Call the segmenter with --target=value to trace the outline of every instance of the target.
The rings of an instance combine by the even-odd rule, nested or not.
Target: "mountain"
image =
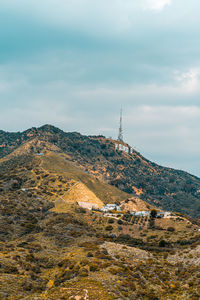
[[[0,299],[27,300],[62,299],[111,300],[118,299],[157,300],[180,299],[199,299],[200,295],[199,283],[200,273],[199,223],[177,214],[164,218],[157,218],[150,216],[132,216],[128,210],[151,210],[155,207],[140,199],[144,189],[134,186],[135,196],[131,195],[108,183],[113,180],[122,180],[130,169],[128,163],[139,157],[144,165],[150,166],[150,162],[146,161],[135,150],[131,155],[124,152],[116,151],[115,142],[101,137],[84,137],[77,133],[65,133],[52,126],[46,126],[36,129],[31,129],[23,133],[1,133],[0,186]],[[93,205],[98,207],[113,202],[120,204],[124,211],[105,214],[98,210],[89,210]],[[119,181],[115,184],[124,189],[129,185]],[[112,146],[113,155],[108,154]],[[116,164],[116,158],[120,163]]]
[[[125,192],[139,197],[143,200],[157,207],[165,210],[174,211],[189,215],[196,218],[200,216],[200,179],[186,172],[160,166],[152,162],[145,158],[134,149],[129,148],[130,146],[124,143],[124,147],[131,149],[131,154],[118,150],[118,142],[114,140],[108,139],[103,136],[85,136],[75,132],[71,133],[66,133],[56,127],[49,125],[45,125],[39,128],[32,128],[23,132],[11,133],[0,131],[0,159],[9,154],[14,153],[21,145],[25,145],[27,141],[40,140],[41,145],[44,141],[49,143],[55,147],[54,152],[62,152],[66,154],[69,160],[82,170],[104,182],[116,187]],[[38,146],[38,151],[43,148]]]

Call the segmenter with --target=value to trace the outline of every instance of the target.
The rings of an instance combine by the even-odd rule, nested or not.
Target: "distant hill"
[[[84,136],[77,132],[67,133],[51,125],[45,125],[39,128],[32,128],[22,132],[12,133],[0,131],[0,158],[4,158],[8,155],[11,157],[19,154],[21,145],[25,148],[29,147],[28,152],[43,152],[44,142],[50,144],[53,152],[66,155],[65,159],[72,162],[83,171],[93,175],[101,181],[118,188],[126,193],[137,195],[142,199],[153,205],[166,210],[175,211],[195,217],[200,217],[200,179],[186,172],[160,166],[143,157],[140,153],[133,149],[130,154],[120,150],[116,149],[116,141],[108,139],[103,136]],[[27,143],[31,141],[34,145]]]

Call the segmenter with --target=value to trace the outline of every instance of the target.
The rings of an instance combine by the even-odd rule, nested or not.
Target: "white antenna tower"
[[[119,129],[118,140],[122,142],[123,142],[123,137],[122,122],[122,109],[121,107],[120,114],[120,124]]]

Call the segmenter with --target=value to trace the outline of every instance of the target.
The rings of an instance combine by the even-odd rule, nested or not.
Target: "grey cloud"
[[[58,1],[50,0],[39,1],[3,0],[0,10],[0,99],[1,103],[0,118],[0,128],[7,130],[21,130],[46,123],[51,123],[67,131],[79,131],[85,134],[101,134],[116,137],[119,123],[119,108],[123,103],[124,113],[124,132],[125,140],[135,147],[148,158],[164,165],[181,168],[200,175],[198,168],[199,162],[199,127],[200,65],[199,54],[200,48],[199,35],[200,23],[198,13],[200,6],[195,0],[185,3],[179,0],[174,1],[162,11],[144,10],[143,1],[101,1],[97,3],[91,0]]]

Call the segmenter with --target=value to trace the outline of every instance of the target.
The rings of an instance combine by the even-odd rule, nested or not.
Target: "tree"
[[[151,218],[155,219],[157,215],[157,211],[154,209],[152,210],[151,210],[150,214]]]
[[[105,230],[108,231],[112,231],[113,229],[112,225],[109,225],[105,227]]]
[[[159,247],[165,247],[166,245],[166,241],[164,240],[160,240],[159,245]]]

